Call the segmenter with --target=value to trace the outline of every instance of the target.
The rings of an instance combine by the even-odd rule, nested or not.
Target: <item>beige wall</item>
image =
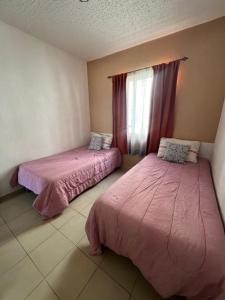
[[[90,100],[91,122],[91,128],[93,131],[112,132],[112,87],[111,80],[106,76],[133,70],[139,68],[170,61],[184,56],[188,56],[189,60],[181,64],[177,92],[175,122],[174,136],[178,138],[192,139],[207,142],[213,142],[215,137],[225,93],[225,17],[197,26],[160,39],[149,42],[103,58],[88,63],[89,95]],[[129,163],[129,158],[126,158],[126,163]]]
[[[87,66],[85,62],[72,56],[22,32],[15,28],[0,22],[0,136],[0,196],[10,191],[9,180],[16,165],[28,160],[34,159],[60,152],[86,143],[89,137],[90,129],[87,77]]]

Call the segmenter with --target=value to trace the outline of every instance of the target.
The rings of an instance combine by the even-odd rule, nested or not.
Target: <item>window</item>
[[[135,154],[144,155],[146,152],[147,141],[149,129],[149,125],[151,105],[151,96],[153,77],[153,68],[147,68],[139,71],[129,73],[127,77],[126,87],[127,91],[127,130],[128,152],[130,154]]]

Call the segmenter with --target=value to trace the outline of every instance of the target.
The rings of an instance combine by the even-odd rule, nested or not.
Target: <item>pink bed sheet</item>
[[[32,191],[38,195],[34,202],[33,206],[43,217],[50,218],[60,213],[68,206],[70,201],[76,196],[88,188],[94,185],[110,173],[121,164],[121,154],[117,148],[112,148],[108,150],[102,150],[98,151],[90,150],[84,147],[68,151],[55,155],[24,163],[19,166],[17,173],[17,182],[21,185]]]
[[[184,165],[171,163],[158,159],[155,154],[150,154],[128,172],[99,197],[91,209],[86,225],[86,231],[91,247],[92,254],[101,254],[101,246],[104,245],[119,254],[130,258],[160,295],[165,298],[174,295],[182,295],[192,300],[225,299],[222,286],[225,278],[225,239],[223,227],[216,200],[210,172],[209,162],[201,158],[197,164],[189,163]]]

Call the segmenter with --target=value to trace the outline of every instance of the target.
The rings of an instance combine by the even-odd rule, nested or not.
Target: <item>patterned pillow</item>
[[[113,136],[112,138],[112,134],[109,134],[101,133],[102,138],[103,136],[103,141],[102,148],[105,149],[109,149],[111,148],[112,140]]]
[[[102,145],[102,149],[110,149],[111,147],[113,136],[112,134],[108,133],[101,133],[91,132],[91,137],[96,136],[101,137],[103,138]]]
[[[88,149],[91,150],[101,150],[103,141],[103,138],[100,136],[95,135],[91,137],[91,139]]]
[[[200,146],[200,142],[198,141],[183,140],[172,138],[163,138],[165,137],[161,138],[157,156],[161,158],[163,158],[165,152],[167,147],[167,142],[171,142],[172,143],[186,145],[190,146],[186,160],[186,161],[190,162],[197,163],[198,155]]]
[[[186,145],[179,144],[167,142],[167,147],[164,154],[163,159],[171,162],[182,163],[184,163],[187,157],[190,146]]]

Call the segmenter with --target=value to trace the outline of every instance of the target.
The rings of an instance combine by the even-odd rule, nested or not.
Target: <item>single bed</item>
[[[86,231],[91,247],[92,254],[100,254],[104,245],[118,254],[130,258],[160,295],[165,298],[175,295],[181,295],[193,300],[214,299],[222,292],[222,285],[225,278],[225,238],[211,177],[209,162],[205,159],[200,159],[198,163],[175,164],[160,159],[154,154],[150,154],[128,172],[104,192],[94,204],[90,212],[86,225]],[[220,299],[225,299],[222,295]]]
[[[112,148],[108,150],[88,150],[85,146],[58,154],[24,163],[19,166],[11,182],[12,186],[18,183],[38,195],[34,202],[33,206],[43,217],[50,218],[61,213],[69,204],[72,199],[88,188],[94,185],[121,165],[121,154],[117,148]]]

